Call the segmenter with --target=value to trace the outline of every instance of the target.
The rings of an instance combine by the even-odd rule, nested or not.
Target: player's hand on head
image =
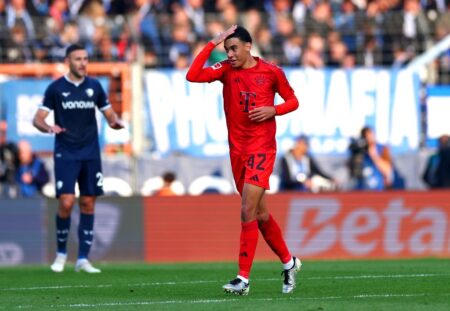
[[[259,122],[265,121],[272,118],[276,115],[276,112],[275,107],[269,106],[263,106],[265,107],[260,107],[253,109],[249,111],[249,117],[252,121]]]
[[[220,44],[221,43],[230,35],[236,30],[237,26],[238,25],[233,25],[225,31],[220,33],[214,38],[211,41],[216,45]]]

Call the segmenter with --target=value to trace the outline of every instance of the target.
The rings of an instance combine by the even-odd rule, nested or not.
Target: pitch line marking
[[[125,302],[100,303],[96,304],[78,304],[56,305],[49,305],[48,308],[91,308],[104,307],[125,306],[148,305],[157,305],[180,304],[212,304],[234,302],[242,301],[240,300],[242,299],[234,298],[225,299],[213,299],[191,300],[177,300],[155,301]],[[335,296],[313,297],[300,297],[278,298],[247,298],[244,300],[257,301],[282,301],[289,300],[293,301],[316,300],[329,300],[352,299],[388,298],[398,298],[421,297],[428,295],[424,293],[417,293],[415,294],[365,294],[350,296]],[[438,296],[450,296],[450,294],[438,294]]]
[[[350,276],[345,276],[321,277],[322,276],[314,277],[301,277],[301,280],[346,280],[361,279],[400,278],[411,278],[434,277],[449,277],[450,274],[399,274],[395,275],[372,275]],[[0,291],[25,291],[40,290],[53,289],[57,290],[61,289],[80,288],[106,288],[113,287],[113,284],[100,284],[98,285],[64,285],[27,287],[5,288],[1,288]],[[223,280],[200,280],[196,281],[187,281],[177,282],[173,281],[161,282],[149,282],[126,284],[126,286],[141,286],[139,287],[152,286],[177,285],[204,284],[213,283],[221,283]],[[268,278],[264,279],[255,279],[256,282],[261,281],[280,281],[280,278]]]

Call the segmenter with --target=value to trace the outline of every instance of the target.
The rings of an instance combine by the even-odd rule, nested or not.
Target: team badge
[[[57,181],[56,187],[58,188],[56,189],[61,189],[63,186],[63,181]]]
[[[86,94],[90,97],[92,97],[94,93],[93,89],[92,88],[88,88],[87,90],[86,88]]]
[[[217,70],[221,68],[222,66],[223,65],[219,62],[215,63],[212,67],[212,69]]]
[[[257,76],[255,79],[256,84],[258,85],[262,85],[266,82],[266,78],[263,76]]]

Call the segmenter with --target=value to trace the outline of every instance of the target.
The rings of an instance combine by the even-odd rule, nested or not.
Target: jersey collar
[[[75,82],[71,80],[70,79],[68,75],[66,75],[68,74],[64,75],[64,77],[66,80],[68,82],[76,86],[77,87],[82,84],[85,80],[85,76],[80,82]]]

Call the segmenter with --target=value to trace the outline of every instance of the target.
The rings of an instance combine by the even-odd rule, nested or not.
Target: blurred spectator
[[[280,190],[292,190],[317,192],[323,190],[331,190],[336,188],[336,184],[332,177],[324,173],[312,156],[309,152],[309,146],[307,137],[303,136],[299,136],[296,140],[293,148],[283,156],[281,160],[280,181]]]
[[[68,4],[68,0],[54,0],[51,5],[49,11],[49,15],[51,19],[54,24],[54,27],[58,32],[63,30],[64,24],[70,21],[70,14]]]
[[[35,38],[35,27],[31,16],[27,10],[26,5],[26,0],[10,0],[8,5],[6,9],[6,19],[7,27],[10,29],[14,28],[18,23],[22,23],[25,29],[26,37],[32,40]]]
[[[329,56],[327,62],[327,66],[330,67],[338,67],[336,68],[342,67],[342,66],[347,55],[347,47],[342,41],[338,41],[333,43],[332,44],[329,48]]]
[[[438,150],[434,154],[430,155],[427,161],[426,167],[422,177],[424,182],[426,183],[429,188],[435,188],[450,187],[450,166],[449,168],[450,156],[449,152],[450,146],[450,137],[447,135],[442,135],[438,141]]]
[[[302,66],[316,69],[325,67],[324,57],[325,41],[320,35],[316,33],[311,33],[307,41],[307,45],[302,55]]]
[[[49,174],[43,162],[33,153],[31,145],[28,141],[22,140],[18,142],[18,149],[19,165],[16,174],[16,180],[18,188],[18,195],[24,197],[32,197],[40,194],[42,188],[49,180]]]
[[[226,26],[235,24],[239,24],[241,23],[240,18],[240,13],[237,9],[237,8],[234,4],[230,3],[231,4],[226,5],[222,11],[221,12],[224,22]]]
[[[17,193],[15,181],[15,177],[18,165],[19,165],[17,146],[11,142],[7,142],[6,137],[7,125],[5,121],[0,121],[0,196],[7,197],[16,197]]]
[[[70,22],[65,24],[63,29],[61,33],[56,37],[52,39],[51,46],[49,52],[49,58],[54,61],[63,61],[65,57],[65,52],[67,47],[72,44],[79,42],[79,30],[78,25],[74,22]]]
[[[393,52],[395,45],[402,44],[409,53],[416,55],[425,51],[430,39],[430,30],[428,21],[420,7],[419,0],[404,0],[403,9],[400,14],[394,11],[383,11],[383,18],[382,26],[383,36],[383,44],[384,64],[389,65],[394,63],[392,50]]]
[[[314,8],[312,14],[306,18],[305,23],[305,29],[306,33],[314,32],[318,34],[323,38],[327,37],[329,32],[333,30],[334,24],[332,17],[331,5],[327,2],[318,2]]]
[[[203,6],[203,0],[184,0],[185,4],[183,8],[189,18],[190,21],[193,26],[193,29],[197,36],[200,36],[204,34],[206,29],[205,28],[205,12]]]
[[[5,54],[4,57],[8,63],[25,63],[32,62],[33,58],[33,52],[32,45],[30,41],[27,37],[27,33],[25,27],[22,22],[18,21],[10,30],[10,37],[6,40],[5,45],[6,47],[4,51]]]
[[[295,22],[297,31],[304,31],[304,28],[305,20],[310,17],[318,1],[319,0],[296,0],[293,5],[292,12],[293,18]]]
[[[255,8],[252,8],[245,12],[245,13],[242,18],[241,22],[243,27],[247,29],[252,36],[253,38],[256,33],[263,23],[262,20],[263,18],[261,12]]]
[[[358,18],[356,5],[350,0],[342,0],[340,6],[340,10],[337,11],[334,17],[335,30],[341,33],[342,40],[349,51],[354,53],[356,50],[360,40],[361,40],[361,24]]]
[[[292,18],[287,15],[283,15],[279,14],[276,19],[276,32],[272,39],[272,44],[274,48],[274,52],[278,57],[278,64],[285,66],[298,66],[300,62],[302,38],[295,34],[295,26]]]
[[[364,127],[361,131],[361,136],[357,139],[352,141],[349,147],[350,151],[349,168],[354,190],[368,190],[379,191],[387,189],[403,189],[405,186],[403,177],[399,173],[394,166],[390,151],[388,147],[377,143],[374,131],[368,127]]]
[[[170,172],[166,172],[162,175],[163,183],[162,187],[153,194],[156,196],[169,196],[178,195],[173,191],[172,186],[173,182],[177,179],[175,173],[168,171]]]
[[[165,55],[164,46],[167,40],[167,35],[166,31],[170,31],[169,25],[164,25],[159,17],[163,13],[167,12],[167,8],[162,0],[135,0],[136,10],[131,16],[133,27],[138,30],[138,34],[140,41],[143,45],[145,54],[144,57],[144,63],[147,67],[159,65],[162,66],[168,64],[167,55]],[[174,16],[182,14],[186,15],[180,6],[174,6]]]
[[[377,41],[374,35],[370,34],[365,36],[363,46],[359,49],[357,53],[356,62],[358,66],[369,67],[369,68],[381,65],[382,63],[382,50]]]
[[[436,60],[435,65],[437,66],[438,82],[439,84],[446,85],[450,84],[450,49],[447,49],[447,51],[441,54]],[[438,42],[450,34],[450,1],[447,0],[447,9],[445,12],[441,13],[439,17],[436,22],[435,37],[435,42]]]
[[[438,173],[439,187],[446,188],[450,188],[450,146],[447,142],[447,146],[441,149],[440,152],[440,163],[438,169]]]
[[[178,58],[180,57],[187,56],[191,55],[191,44],[189,35],[190,33],[190,28],[189,24],[178,24],[173,26],[172,33],[172,42],[169,49],[169,57],[170,61],[173,65],[177,64]],[[178,66],[180,65],[178,62]],[[189,62],[189,57],[188,60]]]
[[[255,50],[255,54],[259,55],[268,61],[275,63],[278,63],[277,58],[274,51],[275,50],[273,46],[272,41],[273,36],[270,30],[267,26],[261,26],[257,31],[255,37],[255,41],[253,45],[253,49]]]

